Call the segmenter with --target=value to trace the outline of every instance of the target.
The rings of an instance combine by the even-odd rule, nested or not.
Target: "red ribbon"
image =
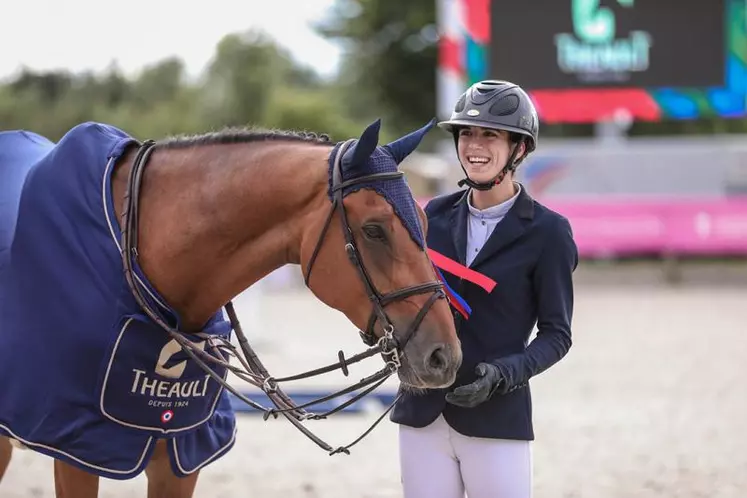
[[[494,289],[496,282],[488,277],[465,266],[456,261],[445,256],[432,249],[428,248],[427,251],[433,263],[438,267],[458,277],[473,283],[482,288],[489,293]]]

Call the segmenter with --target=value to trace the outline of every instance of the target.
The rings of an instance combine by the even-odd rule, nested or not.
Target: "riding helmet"
[[[517,85],[508,81],[496,80],[484,80],[471,85],[461,96],[455,106],[449,120],[440,122],[438,126],[454,135],[460,126],[477,126],[486,128],[503,130],[526,137],[526,155],[535,150],[538,138],[539,125],[537,112],[533,103],[525,91]]]

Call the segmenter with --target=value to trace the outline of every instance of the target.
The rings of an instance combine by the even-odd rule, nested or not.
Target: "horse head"
[[[391,341],[389,361],[396,361],[401,382],[414,387],[443,387],[452,384],[461,361],[461,350],[451,311],[426,250],[427,217],[416,202],[398,165],[416,149],[423,137],[434,125],[434,121],[386,145],[378,145],[380,123],[378,119],[366,128],[360,137],[336,144],[329,156],[329,181],[327,193],[332,206],[326,209],[326,216],[309,240],[302,247],[302,264],[308,286],[319,299],[343,313],[358,327],[365,342],[370,345]]]

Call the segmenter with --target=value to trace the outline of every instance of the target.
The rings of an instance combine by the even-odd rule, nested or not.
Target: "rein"
[[[143,170],[156,145],[153,140],[147,140],[140,146],[130,171],[124,201],[121,248],[125,277],[135,300],[150,319],[167,332],[190,358],[216,382],[246,404],[262,412],[265,420],[282,414],[302,433],[331,455],[339,453],[350,454],[349,449],[360,441],[374,429],[399,400],[401,393],[364,433],[348,445],[334,448],[306,428],[301,421],[323,419],[351,405],[377,388],[401,367],[401,359],[405,345],[416,332],[429,310],[438,299],[446,298],[441,281],[433,281],[383,294],[377,290],[364,266],[347,218],[343,202],[343,188],[366,181],[399,179],[403,172],[376,173],[345,181],[342,180],[341,163],[344,153],[355,140],[348,140],[338,149],[333,165],[332,191],[334,196],[331,208],[309,263],[304,281],[308,285],[313,265],[322,247],[324,238],[336,210],[340,213],[345,239],[345,247],[349,260],[357,269],[373,307],[367,328],[359,333],[368,349],[348,358],[339,350],[337,362],[299,374],[278,378],[271,376],[249,343],[243,331],[231,300],[226,304],[225,308],[239,344],[241,352],[226,338],[202,333],[189,334],[207,342],[203,351],[166,322],[153,308],[136,280],[134,263],[137,259],[138,209]],[[299,406],[281,388],[279,383],[308,378],[337,370],[348,376],[348,366],[380,353],[385,363],[384,367],[351,386]],[[395,328],[383,308],[388,304],[414,295],[432,293],[401,338],[395,335]],[[253,401],[239,392],[206,363],[216,364],[263,391],[274,404],[275,408],[267,408]],[[347,401],[324,413],[309,413],[305,408],[363,389]],[[383,334],[377,338],[374,331],[377,322],[381,324]],[[230,357],[236,358],[240,366],[230,364]]]

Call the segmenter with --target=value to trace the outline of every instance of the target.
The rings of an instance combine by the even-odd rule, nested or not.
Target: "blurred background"
[[[574,347],[562,362],[532,381],[535,423],[535,495],[539,497],[747,497],[747,397],[742,383],[747,371],[747,17],[746,0],[600,0],[584,11],[574,0],[508,2],[501,0],[214,0],[202,5],[170,0],[131,0],[121,7],[90,0],[31,1],[2,5],[0,48],[0,130],[26,128],[56,140],[77,123],[89,120],[111,123],[142,139],[241,125],[310,130],[341,140],[358,135],[373,119],[382,118],[382,142],[421,126],[434,116],[445,120],[463,89],[487,77],[510,80],[530,91],[541,120],[538,149],[519,169],[518,178],[535,198],[569,218],[582,257],[576,276]],[[239,441],[229,454],[203,470],[196,497],[401,497],[395,426],[386,420],[348,455],[329,457],[282,419],[266,421],[239,403]],[[313,300],[295,266],[276,271],[236,299],[238,315],[261,358],[276,377],[334,362],[338,348],[349,354],[364,349],[354,328],[338,313]],[[435,129],[402,166],[419,201],[456,189],[461,174],[450,137]],[[390,380],[363,404],[311,426],[334,446],[350,443],[374,421],[391,400],[397,383]],[[1,497],[53,497],[52,460],[28,451],[17,451],[0,489]],[[286,390],[295,397],[326,394],[380,368],[377,358],[353,368],[349,379],[337,374],[301,382]],[[145,496],[144,475],[128,482],[102,481],[101,497]]]

